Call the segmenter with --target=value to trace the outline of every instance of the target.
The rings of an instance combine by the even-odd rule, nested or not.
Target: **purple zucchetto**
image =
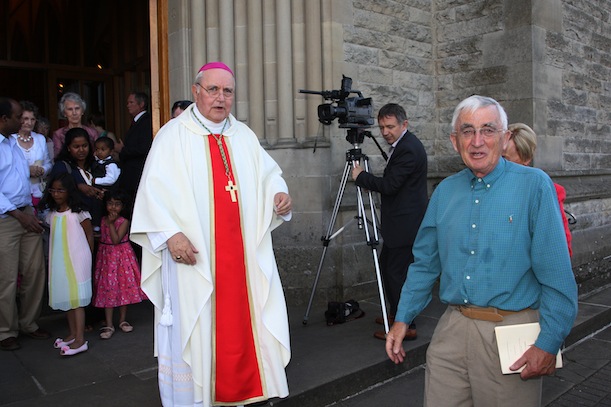
[[[232,70],[225,64],[221,62],[209,62],[202,66],[198,72],[198,73],[201,72],[212,69],[222,69],[228,71],[233,76],[235,76]]]

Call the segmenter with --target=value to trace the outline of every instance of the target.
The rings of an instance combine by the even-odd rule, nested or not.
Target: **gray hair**
[[[81,97],[81,96],[76,93],[70,92],[68,92],[63,95],[58,104],[59,110],[61,114],[61,115],[65,117],[64,113],[65,107],[65,102],[69,100],[74,102],[80,105],[84,113],[86,110],[86,103]]]
[[[459,103],[455,109],[453,115],[451,125],[453,130],[455,130],[455,126],[459,116],[464,109],[469,112],[473,112],[481,108],[492,106],[496,106],[501,122],[502,130],[506,130],[508,125],[508,118],[506,113],[502,106],[493,98],[477,95],[472,95]]]

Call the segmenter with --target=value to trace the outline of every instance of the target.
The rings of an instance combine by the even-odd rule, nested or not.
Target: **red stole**
[[[229,403],[245,401],[263,396],[262,385],[254,339],[247,282],[246,263],[239,208],[239,201],[232,202],[231,195],[226,187],[229,185],[225,167],[216,139],[211,135],[208,136],[213,177],[214,203],[214,231],[215,243],[214,274],[215,282],[214,299],[215,303],[214,312],[215,347],[213,365],[214,403]],[[227,147],[223,138],[222,142],[230,172],[233,176]]]

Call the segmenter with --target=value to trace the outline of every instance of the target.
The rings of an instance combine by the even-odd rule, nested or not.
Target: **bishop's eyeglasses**
[[[196,82],[195,84],[205,90],[208,94],[210,96],[214,98],[218,97],[222,90],[222,92],[224,97],[227,98],[232,98],[234,95],[234,89],[230,88],[221,88],[217,86],[203,87],[200,83]]]

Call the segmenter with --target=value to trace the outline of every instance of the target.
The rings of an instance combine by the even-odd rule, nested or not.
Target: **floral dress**
[[[100,237],[95,270],[95,297],[93,303],[96,307],[105,308],[116,307],[140,302],[147,297],[140,288],[140,271],[136,256],[129,240],[129,236],[127,233],[118,244],[113,244],[105,216],[101,223]],[[113,226],[118,229],[121,224],[127,220],[122,217],[118,217]]]

